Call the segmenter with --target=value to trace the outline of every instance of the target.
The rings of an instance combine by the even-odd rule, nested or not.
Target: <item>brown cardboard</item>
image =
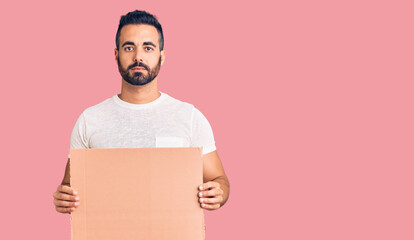
[[[201,148],[155,148],[117,149],[71,149],[70,157],[71,186],[79,192],[80,204],[71,215],[71,224],[72,240],[136,240],[140,239],[163,240],[204,240],[204,215],[198,201],[198,186],[203,183],[202,170]]]

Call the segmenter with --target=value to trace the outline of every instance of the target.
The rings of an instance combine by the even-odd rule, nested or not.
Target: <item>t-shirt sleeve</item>
[[[75,124],[71,134],[70,143],[70,149],[83,149],[88,148],[88,142],[86,136],[86,123],[85,118],[83,113],[82,113]]]
[[[198,109],[194,107],[193,109],[192,118],[192,129],[191,140],[192,138],[191,145],[193,147],[203,147],[202,150],[202,154],[206,154],[212,152],[216,150],[215,142],[213,132],[210,124],[206,118]]]

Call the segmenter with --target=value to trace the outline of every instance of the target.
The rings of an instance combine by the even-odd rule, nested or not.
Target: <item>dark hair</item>
[[[126,15],[121,16],[120,22],[118,28],[116,35],[116,46],[119,51],[119,39],[121,30],[125,25],[134,24],[145,24],[153,26],[157,29],[159,36],[159,44],[160,50],[163,50],[164,46],[164,40],[163,33],[161,25],[156,18],[156,17],[151,14],[144,11],[135,10],[135,11],[127,13]]]

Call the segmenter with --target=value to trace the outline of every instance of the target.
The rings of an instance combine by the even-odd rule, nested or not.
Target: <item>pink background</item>
[[[114,58],[115,35],[120,16],[134,9],[144,9],[156,15],[164,27],[167,57],[159,78],[159,89],[180,100],[192,103],[204,113],[213,127],[218,151],[231,183],[231,195],[227,205],[218,211],[206,212],[207,239],[414,239],[413,148],[414,125],[413,102],[414,58],[413,1],[258,1],[222,1],[128,1],[21,1],[1,3],[1,120],[1,205],[2,227],[0,239],[70,239],[70,216],[55,212],[51,196],[62,179],[69,149],[69,137],[76,119],[83,110],[119,92],[121,80]]]

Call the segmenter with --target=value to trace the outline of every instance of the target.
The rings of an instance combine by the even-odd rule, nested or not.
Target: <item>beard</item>
[[[161,55],[156,66],[152,69],[148,66],[145,64],[141,62],[136,62],[128,67],[127,69],[124,69],[120,63],[120,62],[118,57],[118,68],[121,75],[123,79],[127,82],[132,85],[139,86],[148,84],[156,78],[159,72],[161,65]],[[145,68],[145,71],[131,72],[130,70],[135,67],[141,67]]]

